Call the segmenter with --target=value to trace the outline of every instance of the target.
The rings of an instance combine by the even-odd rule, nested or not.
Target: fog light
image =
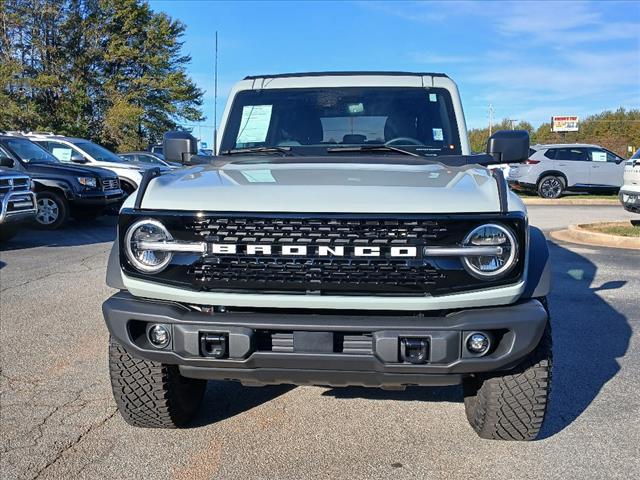
[[[159,348],[163,348],[167,346],[170,342],[171,336],[168,328],[164,325],[156,324],[151,327],[148,332],[148,336],[150,341],[154,347]]]
[[[467,339],[466,345],[468,350],[472,353],[477,354],[481,354],[485,353],[488,349],[490,345],[489,338],[485,334],[481,333],[472,333]]]

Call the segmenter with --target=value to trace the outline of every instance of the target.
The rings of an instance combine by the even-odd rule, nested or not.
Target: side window
[[[607,162],[607,154],[608,153],[603,150],[599,149],[590,149],[589,154],[589,159],[593,162]]]
[[[574,161],[588,161],[590,160],[585,149],[579,148],[562,148],[557,149],[555,160]]]
[[[16,168],[18,164],[18,163],[10,153],[0,145],[0,157],[6,157],[11,159],[14,160],[14,163],[12,168]]]
[[[603,150],[606,152],[607,156],[607,162],[614,163],[620,163],[624,161],[624,159],[615,154],[614,153],[607,150]]]
[[[557,149],[548,149],[544,154],[545,157],[551,159],[556,159],[556,155]]]
[[[74,152],[72,148],[62,143],[51,141],[46,142],[37,142],[51,152],[56,158],[62,162],[71,162],[71,157]]]

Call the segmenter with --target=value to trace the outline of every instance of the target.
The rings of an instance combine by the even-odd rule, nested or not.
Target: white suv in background
[[[624,159],[613,153],[597,145],[583,144],[549,144],[532,146],[529,159],[525,164],[511,165],[507,179],[512,188],[537,192],[542,198],[557,198],[567,191],[596,193],[617,192],[623,183]]]
[[[37,143],[50,152],[63,163],[75,163],[91,167],[99,167],[107,169],[117,174],[120,180],[122,190],[128,195],[137,189],[142,179],[142,172],[150,166],[134,165],[105,148],[95,143],[85,139],[48,134],[36,133],[23,134],[32,141]]]
[[[625,163],[624,178],[624,183],[620,191],[620,200],[626,210],[631,212],[640,213],[640,149],[638,149],[634,155]]]

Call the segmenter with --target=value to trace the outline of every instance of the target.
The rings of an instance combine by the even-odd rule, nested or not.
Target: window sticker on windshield
[[[607,156],[606,152],[593,151],[592,154],[592,161],[597,162],[606,162],[607,160]]]
[[[438,128],[434,128],[432,129],[433,135],[433,139],[436,141],[442,141],[444,140],[443,133],[443,129]]]
[[[257,143],[265,142],[270,122],[272,111],[272,105],[248,105],[243,107],[242,116],[238,135],[236,141],[237,144]]]
[[[52,150],[52,154],[59,160],[63,162],[70,162],[72,153],[72,150],[69,148],[64,148],[54,147]]]
[[[429,100],[432,102],[437,102],[437,95],[433,93],[430,93],[429,96]]]
[[[241,171],[242,175],[246,178],[248,182],[253,183],[275,183],[276,181],[272,175],[270,170],[250,170],[246,171]]]

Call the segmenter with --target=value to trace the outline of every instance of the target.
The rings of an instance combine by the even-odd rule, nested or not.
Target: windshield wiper
[[[276,147],[268,147],[264,147],[239,148],[226,150],[221,152],[222,155],[247,154],[256,153],[280,153],[286,155],[292,155],[291,147]]]
[[[327,153],[359,152],[391,151],[420,158],[424,158],[423,156],[415,153],[392,146],[388,145],[364,145],[362,146],[343,146],[333,147],[327,148]]]

